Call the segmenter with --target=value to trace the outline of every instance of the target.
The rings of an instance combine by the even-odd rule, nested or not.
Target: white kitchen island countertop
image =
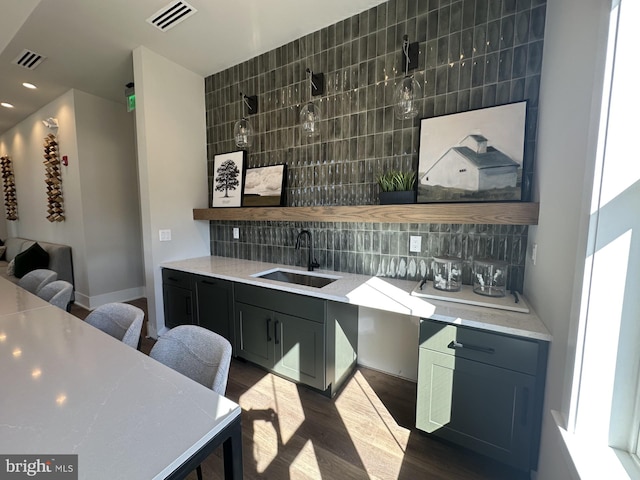
[[[313,272],[307,272],[304,268],[292,266],[215,256],[206,256],[162,263],[160,267],[237,282],[253,285],[381,310],[425,318],[538,340],[551,341],[552,337],[545,326],[532,309],[529,314],[417,297],[410,294],[418,282],[382,277],[376,277],[318,269]],[[274,269],[280,269],[315,275],[338,277],[335,281],[321,288],[312,287],[259,278],[255,275]]]
[[[48,460],[57,455],[77,455],[79,480],[185,478],[198,452],[214,448],[218,442],[226,441],[231,431],[237,446],[241,441],[240,419],[241,409],[239,405],[151,358],[63,310],[46,302],[7,280],[0,278],[0,299],[4,308],[0,310],[0,383],[4,387],[0,399],[0,451],[2,455],[36,455]],[[229,452],[241,461],[241,449],[235,446]],[[242,468],[232,471],[236,478],[241,478]],[[232,475],[230,455],[228,475]]]

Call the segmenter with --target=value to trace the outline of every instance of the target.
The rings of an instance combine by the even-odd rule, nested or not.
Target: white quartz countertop
[[[48,302],[42,299],[13,283],[5,279],[0,279],[0,316],[12,314],[51,306]]]
[[[57,307],[48,304],[40,308],[32,308],[16,313],[0,314],[0,382],[4,388],[0,399],[0,453],[24,455],[78,454],[79,480],[122,479],[164,479],[241,414],[239,405],[160,363]],[[11,282],[0,279],[0,297],[22,296]],[[19,299],[18,303],[27,307],[32,306]]]
[[[254,261],[214,256],[205,256],[196,258],[162,263],[161,267],[237,282],[259,286],[386,311],[404,314],[493,331],[528,338],[546,341],[551,341],[552,337],[545,326],[532,309],[528,314],[422,298],[410,295],[417,282],[331,271],[321,269],[309,272],[299,267]],[[338,277],[335,281],[321,288],[312,287],[259,278],[255,275],[274,269],[280,269],[315,275]]]

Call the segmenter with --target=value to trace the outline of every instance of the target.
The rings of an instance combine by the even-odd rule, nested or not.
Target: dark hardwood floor
[[[231,364],[226,396],[242,405],[244,479],[259,479],[289,480],[298,479],[333,480],[341,479],[474,480],[526,480],[528,475],[470,451],[435,439],[414,428],[416,384],[360,366],[335,398],[329,399],[314,391],[281,378],[242,360],[234,359]],[[224,479],[220,448],[202,464],[204,479]],[[140,350],[148,354],[154,340],[143,338]],[[88,311],[75,306],[71,312],[82,319]],[[131,303],[146,309],[145,298]],[[194,471],[188,478],[197,479]]]

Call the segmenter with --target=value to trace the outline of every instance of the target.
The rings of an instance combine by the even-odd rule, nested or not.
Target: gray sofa
[[[49,269],[55,271],[58,275],[58,280],[64,280],[74,285],[73,266],[70,246],[40,241],[37,242],[49,255]],[[6,248],[4,260],[0,260],[0,276],[16,283],[20,280],[14,276],[8,276],[6,273],[6,268],[9,262],[19,253],[27,249],[36,242],[33,240],[17,237],[10,237],[3,241]]]

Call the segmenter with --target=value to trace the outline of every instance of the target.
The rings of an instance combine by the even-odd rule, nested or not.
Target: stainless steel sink
[[[307,286],[318,288],[321,288],[331,283],[340,278],[330,276],[306,274],[301,272],[279,269],[275,269],[253,275],[254,277]]]

